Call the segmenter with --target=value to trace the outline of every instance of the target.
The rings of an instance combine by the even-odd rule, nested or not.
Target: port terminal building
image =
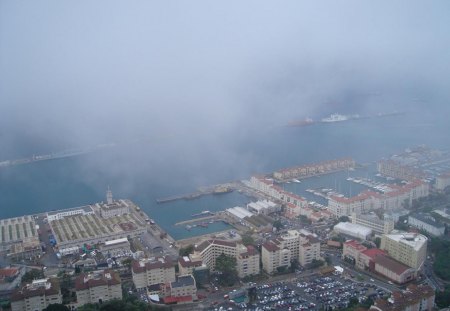
[[[110,241],[136,237],[142,235],[146,230],[146,222],[138,213],[139,208],[132,202],[128,200],[113,200],[111,192],[107,192],[107,201],[65,211],[51,212],[47,217],[56,245],[61,255],[64,255],[77,252],[86,245],[98,245],[103,244],[103,247],[109,248],[113,247]]]

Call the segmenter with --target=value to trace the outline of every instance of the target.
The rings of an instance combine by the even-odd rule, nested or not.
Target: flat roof
[[[47,212],[47,215],[50,216],[57,215],[61,213],[65,213],[78,210],[82,211],[86,213],[93,212],[92,207],[89,205],[85,205],[87,206],[82,206],[78,207],[65,209],[53,211]]]
[[[372,232],[373,231],[369,228],[361,225],[355,224],[348,222],[341,222],[334,226],[334,230],[335,229],[346,231],[357,234],[360,234],[366,236],[371,234]]]
[[[124,242],[128,243],[128,239],[126,238],[119,238],[121,239],[117,239],[109,241],[105,241],[105,246],[113,245],[115,244],[126,243]]]
[[[427,243],[427,237],[421,234],[397,231],[394,231],[389,234],[385,235],[386,237],[399,243],[403,243],[415,249],[413,250],[419,250],[423,245]]]
[[[240,219],[244,219],[246,217],[250,217],[254,215],[254,214],[243,208],[238,206],[232,208],[226,209],[226,211],[232,214]]]

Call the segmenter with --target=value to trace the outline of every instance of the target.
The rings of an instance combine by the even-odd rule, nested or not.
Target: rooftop
[[[413,218],[432,226],[438,228],[443,228],[445,227],[444,224],[440,223],[441,222],[436,221],[436,219],[430,215],[428,214],[419,213],[408,216],[411,218]]]
[[[334,229],[342,230],[346,231],[350,231],[350,232],[366,236],[371,234],[372,232],[373,231],[369,228],[361,225],[355,224],[348,222],[341,222],[334,226]]]
[[[138,261],[136,261],[136,260],[132,262],[132,269],[134,273],[139,273],[147,271],[145,270],[160,269],[165,269],[174,268],[174,264],[169,256],[164,256],[166,257],[155,257]]]
[[[182,276],[178,276],[177,280],[173,282],[171,282],[171,287],[174,288],[189,286],[193,286],[195,285],[195,281],[192,275],[186,275]]]
[[[35,280],[31,283],[27,284],[21,288],[15,290],[11,296],[11,301],[19,301],[29,297],[42,296],[47,295],[45,296],[54,295],[60,293],[60,288],[59,283],[57,279],[49,279],[41,279]]]
[[[423,235],[416,233],[410,233],[398,231],[392,231],[391,233],[386,235],[386,237],[399,243],[402,243],[407,245],[410,247],[414,248],[416,251],[421,249],[427,243],[427,239],[428,238]]]
[[[397,274],[398,275],[400,275],[409,270],[412,269],[412,268],[386,255],[379,255],[374,257],[373,259],[375,263],[376,264],[380,265]]]
[[[212,239],[204,241],[201,244],[195,247],[195,250],[201,252],[205,250],[207,248],[212,245],[218,245],[228,247],[236,247],[237,243],[235,242],[225,241],[223,240]]]
[[[82,290],[99,286],[103,286],[108,285],[108,286],[121,284],[121,280],[119,274],[112,270],[106,270],[102,271],[95,271],[91,273],[87,274],[82,274],[77,277],[75,281],[75,286],[76,290]]]

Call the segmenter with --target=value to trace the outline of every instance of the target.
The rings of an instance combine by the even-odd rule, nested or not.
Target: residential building
[[[259,253],[252,246],[246,247],[240,243],[221,240],[213,239],[215,240],[207,240],[195,247],[194,254],[196,258],[200,258],[205,265],[209,267],[211,271],[215,271],[216,258],[223,254],[236,258],[237,271],[240,278],[255,274],[259,274]]]
[[[438,222],[435,218],[428,214],[418,213],[417,214],[411,215],[408,218],[408,223],[412,226],[425,231],[430,234],[436,236],[441,236],[445,234],[445,225],[442,223]]]
[[[381,249],[387,251],[390,256],[402,263],[417,270],[421,269],[426,258],[427,244],[427,238],[421,234],[401,232],[395,230],[389,234],[382,236],[381,245]]]
[[[362,214],[352,213],[351,219],[352,223],[364,226],[372,229],[374,233],[379,234],[387,234],[391,232],[394,228],[395,221],[392,218],[385,215],[384,219],[380,219],[377,215],[373,213],[367,214]]]
[[[32,281],[32,283],[15,290],[11,296],[11,311],[41,311],[51,304],[62,303],[62,296],[58,280],[46,278]]]
[[[377,163],[377,168],[378,172],[386,176],[398,179],[405,180],[412,180],[425,177],[425,175],[423,171],[408,165],[402,165],[396,161],[388,160],[386,161],[381,161]]]
[[[237,258],[237,269],[239,277],[243,277],[252,275],[256,275],[260,273],[260,257],[259,253],[256,248],[251,245],[245,246],[241,244],[237,244],[239,248]]]
[[[355,196],[349,198],[338,196],[331,196],[328,201],[328,208],[333,215],[338,218],[342,216],[350,216],[354,213],[359,214],[364,214],[377,209],[392,210],[396,210],[403,207],[406,204],[411,205],[412,201],[429,195],[429,183],[417,179],[401,185],[391,184],[385,187],[384,193],[366,190]]]
[[[159,257],[139,260],[139,261],[136,260],[132,262],[132,278],[136,288],[141,289],[151,287],[156,294],[160,292],[159,285],[175,281],[175,267],[173,262],[168,255],[165,257]]]
[[[88,274],[80,274],[75,280],[75,285],[77,300],[77,305],[81,306],[88,303],[100,303],[115,299],[122,299],[121,279],[118,273],[112,270],[104,270],[100,271],[96,271]]]
[[[358,242],[354,240],[350,240],[343,243],[343,258],[352,259],[355,263],[360,260],[359,259],[360,253],[368,249],[364,246]]]
[[[272,241],[268,241],[263,244],[261,250],[262,265],[264,270],[265,271],[270,274],[276,273],[278,268],[286,268],[290,266],[291,262],[291,256],[292,258],[291,250],[286,248],[281,248],[276,243]]]
[[[194,254],[190,254],[187,256],[180,256],[178,259],[179,274],[182,275],[194,274],[194,269],[200,267],[204,266],[204,265],[200,256]]]
[[[320,241],[314,236],[307,232],[304,233],[296,230],[289,230],[275,239],[267,242],[262,245],[262,259],[263,269],[268,273],[274,273],[280,267],[286,267],[290,266],[291,261],[295,259],[303,266],[309,264],[314,260],[320,260]]]
[[[436,190],[440,191],[444,191],[445,189],[446,188],[450,186],[450,172],[447,172],[436,177],[436,181],[434,187]]]
[[[374,304],[370,308],[370,310],[377,311],[431,311],[434,309],[435,291],[431,286],[427,285],[412,285],[412,284],[407,287],[406,291],[394,291],[389,299],[380,299],[376,300]]]

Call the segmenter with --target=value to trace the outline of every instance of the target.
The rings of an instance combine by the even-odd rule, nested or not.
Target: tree
[[[324,261],[315,259],[314,258],[310,264],[307,264],[307,268],[310,269],[314,269],[320,267],[324,265]]]
[[[283,225],[280,220],[275,220],[272,225],[273,225],[274,229],[275,227],[278,232],[283,226]]]
[[[42,270],[33,269],[25,273],[22,277],[21,281],[27,283],[29,283],[36,279],[40,279],[44,278],[44,274]]]
[[[42,310],[45,311],[70,311],[70,309],[64,305],[62,304],[51,304],[46,308]]]
[[[237,281],[238,277],[238,275],[236,267],[236,258],[222,253],[221,255],[217,257],[216,261],[215,270],[219,272],[220,274],[219,280],[219,284],[227,286],[232,286]]]
[[[194,249],[194,245],[191,244],[183,248],[180,248],[179,251],[179,256],[187,256],[192,253],[193,253]]]
[[[251,232],[246,232],[246,233],[242,235],[242,244],[244,244],[246,246],[251,245],[255,245],[255,242],[251,234]]]
[[[123,260],[122,263],[125,267],[130,268],[131,268],[132,258],[127,258]]]
[[[447,285],[444,291],[436,291],[435,301],[436,305],[440,308],[446,308],[450,306],[450,285]]]

